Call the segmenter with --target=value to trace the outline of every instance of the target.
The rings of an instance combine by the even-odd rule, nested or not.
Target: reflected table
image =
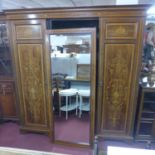
[[[65,111],[66,113],[66,121],[68,118],[68,111],[72,111],[72,110],[76,109],[76,114],[77,116],[78,101],[78,93],[77,95],[78,90],[77,89],[73,89],[69,88],[71,89],[66,89],[59,91],[59,107],[60,109],[59,114],[61,117],[61,111]],[[61,98],[62,96],[66,98],[65,99],[66,102],[64,106],[61,106]],[[72,96],[76,96],[76,100],[74,104],[71,99]],[[68,100],[70,98],[69,102],[68,104]]]
[[[79,117],[81,117],[82,113],[82,111],[90,111],[90,90],[89,89],[87,90],[78,90],[78,94],[80,99],[79,110]],[[85,104],[83,98],[87,98],[88,100]]]

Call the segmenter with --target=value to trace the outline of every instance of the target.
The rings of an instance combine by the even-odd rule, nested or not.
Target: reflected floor
[[[69,116],[67,120],[65,118],[65,114],[62,114],[62,115],[60,118],[57,114],[55,117],[55,139],[57,140],[61,140],[69,142],[80,143],[84,143],[88,144],[89,142],[89,135],[90,125],[89,114],[87,113],[83,113],[81,117],[82,118],[80,118],[74,114],[69,114]]]
[[[38,134],[32,133],[21,134],[19,130],[19,125],[16,123],[10,122],[6,122],[8,123],[4,123],[0,124],[0,146],[4,146],[8,147],[19,148],[35,150],[42,151],[47,151],[51,152],[62,153],[72,155],[92,155],[92,150],[87,148],[81,148],[69,147],[60,145],[52,144],[50,138],[46,135],[42,134]]]

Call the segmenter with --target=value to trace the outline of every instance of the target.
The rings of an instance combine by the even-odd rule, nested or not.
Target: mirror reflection
[[[50,36],[51,63],[51,68],[52,90],[54,122],[54,132],[55,140],[66,141],[76,143],[89,144],[90,126],[90,95],[91,89],[90,85],[91,57],[91,34],[87,33],[70,33],[60,32],[58,31]]]

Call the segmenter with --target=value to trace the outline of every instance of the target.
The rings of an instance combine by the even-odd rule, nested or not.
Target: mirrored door
[[[50,55],[51,81],[51,90],[52,105],[53,109],[51,110],[53,117],[53,132],[54,140],[58,142],[70,143],[86,145],[89,145],[93,139],[94,135],[94,127],[95,105],[95,88],[96,56],[96,30],[93,28],[83,28],[81,29],[71,29],[51,30],[47,32],[48,43],[48,47]]]

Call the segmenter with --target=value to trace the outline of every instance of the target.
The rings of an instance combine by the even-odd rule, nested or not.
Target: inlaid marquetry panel
[[[133,63],[134,53],[135,46],[132,44],[106,44],[105,47],[105,57],[104,78],[104,82],[103,101],[104,105],[103,112],[104,115],[102,117],[104,121],[103,120],[102,129],[105,130],[116,130],[120,131],[125,129],[126,128],[128,109],[128,107],[130,103],[130,91],[131,79]]]
[[[42,38],[42,34],[41,25],[16,25],[16,38],[19,39],[40,39]]]
[[[137,23],[110,23],[106,24],[106,39],[135,39],[137,35]]]
[[[21,80],[22,88],[22,92],[23,102],[25,117],[24,116],[25,121],[25,125],[33,125],[38,124],[45,125],[47,122],[46,113],[45,92],[44,80],[43,63],[43,52],[42,48],[43,48],[41,44],[19,44],[17,45],[18,49],[18,52],[19,64]]]

